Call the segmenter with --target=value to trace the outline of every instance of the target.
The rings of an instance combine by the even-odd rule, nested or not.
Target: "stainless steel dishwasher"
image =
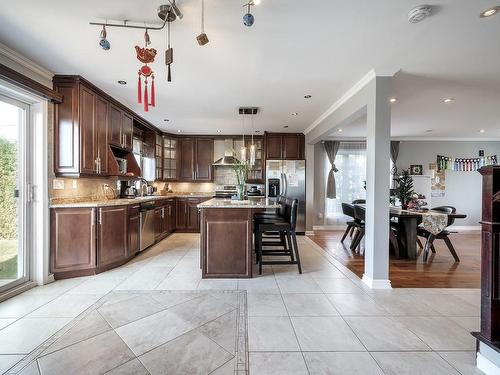
[[[144,202],[140,204],[140,251],[142,251],[154,244],[155,238],[155,232],[154,211],[155,205],[153,201],[148,202]]]

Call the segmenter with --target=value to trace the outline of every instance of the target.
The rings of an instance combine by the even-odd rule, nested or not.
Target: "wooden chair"
[[[354,220],[347,221],[347,227],[342,237],[340,242],[343,243],[348,234],[352,237],[352,235],[355,229],[359,227],[359,222],[356,221],[354,213],[354,206],[351,204],[346,203],[342,203],[342,210],[344,215],[349,217],[353,219]]]

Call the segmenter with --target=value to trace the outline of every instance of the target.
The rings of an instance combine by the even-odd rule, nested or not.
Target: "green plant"
[[[17,230],[16,219],[17,215],[16,210],[16,200],[14,197],[14,191],[16,187],[16,152],[17,154],[16,144],[10,142],[4,138],[0,137],[0,239],[7,239],[5,240],[15,239],[17,235]]]
[[[408,170],[403,170],[401,174],[397,177],[393,179],[397,182],[396,194],[400,201],[404,210],[407,208],[408,204],[411,200],[414,193],[413,186],[413,180]]]
[[[232,168],[235,173],[237,181],[237,185],[244,185],[246,180],[249,168],[246,162],[242,162],[240,161],[239,163],[232,165]]]

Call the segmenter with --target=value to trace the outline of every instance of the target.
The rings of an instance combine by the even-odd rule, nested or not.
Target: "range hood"
[[[235,165],[240,163],[240,162],[234,155],[234,143],[233,139],[225,139],[224,142],[225,146],[224,151],[224,156],[213,163],[214,166],[230,166]]]

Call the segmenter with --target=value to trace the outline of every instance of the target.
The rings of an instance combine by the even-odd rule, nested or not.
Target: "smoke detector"
[[[408,15],[408,19],[409,23],[418,23],[422,21],[431,15],[432,7],[429,5],[420,5],[416,7],[409,11]]]

